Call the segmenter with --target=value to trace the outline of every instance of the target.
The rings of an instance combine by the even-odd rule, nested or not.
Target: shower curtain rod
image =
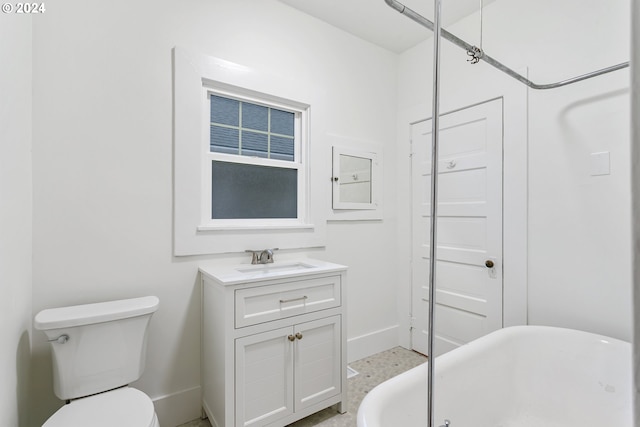
[[[535,83],[494,59],[475,46],[471,45],[453,34],[444,29],[441,29],[441,34],[443,38],[466,50],[468,55],[472,57],[470,63],[476,63],[482,60],[531,88],[539,90],[557,88],[625,68],[629,66],[629,62],[625,62],[598,70],[555,83],[543,84],[539,84]],[[384,0],[387,5],[421,25],[434,32],[434,23],[396,0]]]
[[[431,169],[430,222],[429,274],[428,279],[429,286],[428,315],[428,351],[429,362],[427,366],[428,373],[427,382],[427,414],[428,418],[427,427],[435,427],[435,410],[434,405],[435,399],[434,386],[435,358],[433,357],[435,344],[434,333],[436,286],[437,239],[438,195],[439,161],[431,161]],[[440,87],[440,77],[441,27],[441,0],[434,0],[434,23],[433,30],[434,34],[433,47],[433,80],[432,111],[433,115],[432,126],[432,134],[431,159],[439,159],[439,151]],[[445,420],[445,426],[449,426],[449,422]]]

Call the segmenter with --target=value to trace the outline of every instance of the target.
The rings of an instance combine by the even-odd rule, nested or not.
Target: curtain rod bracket
[[[470,58],[466,60],[471,64],[476,64],[481,60],[484,55],[484,52],[479,48],[475,46],[472,46],[471,48],[467,50],[467,55],[471,57]]]

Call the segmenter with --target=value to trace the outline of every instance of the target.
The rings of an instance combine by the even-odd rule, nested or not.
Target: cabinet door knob
[[[494,262],[491,260],[486,260],[485,262],[485,266],[488,268],[493,268],[494,266]]]
[[[288,337],[287,337],[289,341],[293,342],[296,338],[294,335],[288,335]]]
[[[295,338],[298,338],[296,339],[301,340],[303,337],[302,333],[299,332],[295,334]]]

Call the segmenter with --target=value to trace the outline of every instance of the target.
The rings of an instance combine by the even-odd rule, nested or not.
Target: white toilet
[[[152,315],[158,309],[159,301],[155,296],[42,310],[34,319],[34,328],[44,331],[52,345],[54,391],[56,396],[68,402],[47,420],[42,427],[160,427],[151,399],[144,393],[127,385],[141,377],[145,365],[147,328]]]

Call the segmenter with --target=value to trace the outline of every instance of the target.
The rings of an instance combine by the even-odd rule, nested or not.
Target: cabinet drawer
[[[239,328],[265,322],[340,306],[341,302],[340,291],[340,276],[332,276],[293,282],[235,290],[235,327]]]

